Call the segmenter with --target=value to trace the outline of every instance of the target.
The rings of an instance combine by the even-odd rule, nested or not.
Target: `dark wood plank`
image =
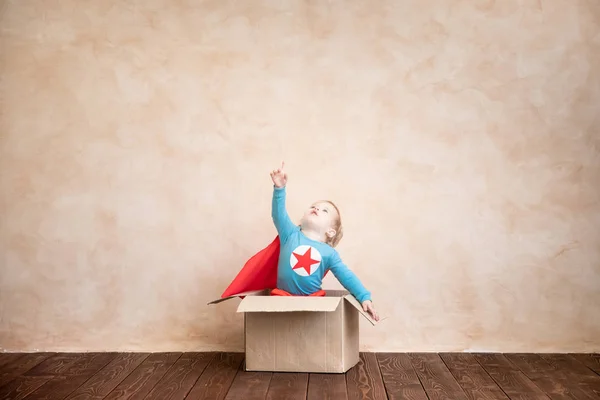
[[[387,394],[390,400],[428,400],[427,396],[412,365],[408,355],[401,353],[377,353],[377,358]]]
[[[63,399],[75,390],[116,357],[116,353],[85,353],[69,368],[63,373],[51,379],[27,397],[37,400],[46,400]]]
[[[197,400],[203,399],[208,400],[223,400],[225,397],[239,369],[244,358],[244,353],[218,353],[204,371],[188,395],[186,399]]]
[[[48,353],[48,357],[34,367],[30,369],[7,384],[0,389],[0,399],[19,399],[24,398],[39,388],[54,377],[63,373],[77,360],[82,357],[82,353],[70,353],[66,354],[58,353]]]
[[[557,370],[565,371],[570,376],[581,382],[595,383],[600,382],[600,376],[593,371],[592,371],[576,359],[568,354],[545,354],[543,353],[538,355],[550,365]]]
[[[519,369],[553,400],[573,399],[590,400],[595,399],[593,392],[587,390],[571,379],[566,371],[559,370],[547,362],[537,354],[517,353],[515,354],[505,354],[505,357]]]
[[[76,362],[84,357],[84,353],[56,353],[25,373],[26,376],[40,376],[53,377],[64,373]]]
[[[505,399],[509,399],[495,382],[474,358],[472,354],[458,353],[442,353],[440,356],[455,379],[462,388],[468,398],[472,400],[486,400]]]
[[[69,400],[102,399],[106,396],[135,369],[149,356],[149,353],[120,353],[112,361],[76,390],[71,395],[66,398]]]
[[[270,372],[247,372],[242,369],[243,365],[238,371],[226,396],[225,399],[230,400],[244,399],[245,400],[264,400],[273,374]]]
[[[171,366],[175,363],[182,353],[160,353],[152,354],[147,358],[124,380],[104,399],[108,400],[129,400],[139,400],[144,399]]]
[[[307,400],[342,400],[347,399],[347,391],[345,375],[339,374],[309,374],[308,390],[307,395]]]
[[[593,353],[595,354],[572,354],[570,355],[600,376],[600,354]]]
[[[347,396],[349,400],[360,399],[371,399],[376,400],[378,399],[387,400],[385,389],[377,361],[375,353],[360,353],[359,357],[359,362],[346,373],[347,391]]]
[[[328,399],[380,398],[399,399],[423,400],[428,399],[577,399],[584,400],[600,398],[600,354],[544,354],[522,353],[507,354],[423,353],[361,353],[360,362],[346,374],[313,374],[250,372],[243,371],[243,353],[159,353],[155,354],[123,353],[0,353],[0,399],[53,399],[57,398],[80,399],[234,399]]]
[[[571,358],[572,357],[584,365],[588,368],[595,373],[600,376],[600,354],[596,353],[592,354],[571,354]],[[600,389],[595,385],[591,385],[590,389],[591,389],[598,398],[600,398]]]
[[[36,376],[23,376],[23,374],[0,388],[0,399],[5,400],[19,400],[24,398],[47,382],[52,377]]]
[[[185,353],[180,357],[151,391],[145,400],[171,400],[184,399],[207,366],[214,357],[214,353]]]
[[[456,381],[438,354],[432,353],[408,353],[408,356],[429,398],[433,400],[467,400],[465,393]]]
[[[565,375],[575,384],[588,393],[595,395],[600,392],[600,376],[568,354],[540,354],[540,357],[557,370],[564,371]]]
[[[0,353],[0,373],[2,372],[2,368],[1,367],[6,364],[13,362],[22,357],[26,354],[22,353]]]
[[[476,353],[473,356],[511,400],[547,400],[550,398],[521,371],[519,370],[501,354],[493,353]]]
[[[3,366],[0,375],[0,386],[3,386],[17,377],[25,373],[51,356],[51,353],[29,353],[12,361]]]
[[[308,384],[308,378],[310,376],[306,373],[274,373],[270,383],[266,398],[269,400],[305,400],[307,396]]]

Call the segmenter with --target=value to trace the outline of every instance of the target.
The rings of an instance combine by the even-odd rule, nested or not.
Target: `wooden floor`
[[[415,353],[362,353],[360,363],[346,374],[312,374],[243,372],[243,353],[38,353],[28,354],[0,353],[0,399],[212,399],[237,399],[241,400],[264,399],[448,399],[452,400],[475,399],[600,399],[600,354],[497,354]]]

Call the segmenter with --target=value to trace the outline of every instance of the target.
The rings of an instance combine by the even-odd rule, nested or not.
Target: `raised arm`
[[[281,241],[283,242],[291,233],[295,227],[288,214],[286,208],[286,192],[287,176],[283,169],[284,165],[283,161],[280,169],[271,171],[271,177],[274,183],[272,202],[272,215],[273,221]]]

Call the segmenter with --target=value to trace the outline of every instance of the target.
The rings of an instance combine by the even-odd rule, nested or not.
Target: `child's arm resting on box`
[[[329,268],[342,285],[361,303],[364,311],[372,315],[375,320],[378,321],[379,317],[373,306],[371,298],[371,294],[364,286],[357,277],[340,258],[338,253],[334,251]]]
[[[337,252],[334,252],[331,258],[329,268],[338,280],[361,304],[367,300],[371,300],[371,294],[363,285],[358,278],[347,266],[340,258]]]

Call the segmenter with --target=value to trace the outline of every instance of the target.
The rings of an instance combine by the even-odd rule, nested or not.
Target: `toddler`
[[[281,246],[278,264],[277,288],[272,291],[272,295],[292,295],[321,296],[326,293],[321,289],[322,279],[329,269],[339,281],[362,305],[364,311],[369,313],[377,322],[379,317],[372,304],[371,295],[356,276],[343,262],[334,247],[338,244],[342,236],[342,230],[340,213],[336,206],[330,201],[321,201],[314,203],[304,214],[298,227],[291,221],[287,212],[285,203],[287,178],[282,161],[281,168],[274,170],[270,173],[274,186],[272,202],[272,217],[279,236]]]

